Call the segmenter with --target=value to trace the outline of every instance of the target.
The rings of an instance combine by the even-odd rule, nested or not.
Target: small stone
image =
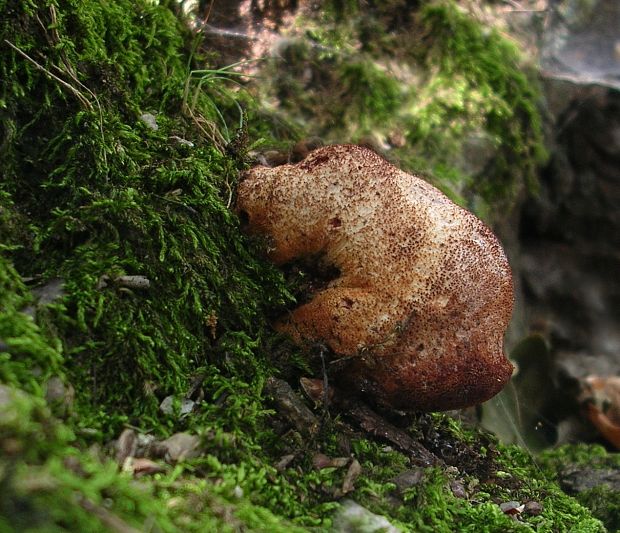
[[[53,278],[44,285],[33,288],[31,291],[37,302],[22,309],[23,313],[28,315],[34,318],[36,311],[36,307],[39,305],[47,305],[64,296],[64,280],[60,278]]]
[[[467,498],[467,493],[463,484],[463,483],[457,480],[455,480],[450,483],[450,487],[452,492],[454,496],[458,498],[465,499]]]
[[[150,286],[150,280],[146,276],[138,275],[123,275],[115,279],[115,282],[120,286],[121,286],[133,289],[148,289]]]
[[[160,409],[164,414],[171,415],[176,414],[177,412],[175,408],[175,401],[176,397],[171,395],[167,397],[162,401],[160,405]],[[195,402],[184,397],[180,402],[178,413],[180,418],[184,417],[191,413],[196,405]]]
[[[399,494],[403,494],[406,490],[415,486],[419,484],[422,480],[424,476],[424,468],[417,468],[419,469],[408,470],[401,473],[391,480],[396,485],[396,489]]]
[[[123,465],[128,458],[133,456],[136,454],[137,444],[136,432],[130,428],[123,430],[116,443],[116,460],[119,465]]]
[[[54,414],[59,417],[63,417],[70,413],[72,408],[75,394],[75,390],[70,384],[66,385],[59,376],[52,376],[47,382],[45,386],[45,399],[48,405]]]
[[[524,509],[524,513],[535,516],[537,516],[541,514],[543,510],[543,508],[542,504],[536,501],[530,501],[525,504]]]
[[[159,127],[158,127],[155,116],[153,114],[149,113],[145,113],[140,116],[140,120],[147,126],[154,131],[157,131]]]
[[[335,514],[333,522],[333,532],[338,533],[396,533],[400,530],[394,526],[383,516],[375,514],[364,507],[351,500],[345,500],[340,508]]]
[[[177,433],[160,443],[160,444],[164,451],[164,455],[167,462],[177,462],[196,457],[200,455],[200,438],[197,436],[181,432],[183,433]]]
[[[161,403],[159,409],[165,414],[169,415],[174,414],[174,401],[175,397],[171,395],[164,398]]]

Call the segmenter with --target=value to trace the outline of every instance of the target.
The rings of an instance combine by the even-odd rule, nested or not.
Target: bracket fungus
[[[277,321],[276,328],[291,335],[298,344],[322,343],[330,348],[334,358],[349,358],[349,363],[337,376],[338,382],[373,396],[379,403],[403,410],[443,410],[466,407],[485,401],[500,391],[512,375],[512,365],[504,355],[503,338],[512,313],[513,293],[511,270],[498,239],[484,223],[423,180],[396,168],[371,150],[356,145],[332,145],[315,150],[298,164],[275,167],[256,167],[246,172],[238,188],[237,212],[246,217],[248,231],[270,237],[269,257],[278,265],[302,258],[317,258],[339,274],[313,294],[311,300]]]

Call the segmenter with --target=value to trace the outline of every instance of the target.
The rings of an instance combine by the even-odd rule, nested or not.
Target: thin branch
[[[31,57],[19,48],[5,38],[4,42],[29,61],[37,68],[59,83],[64,87],[71,91],[81,103],[92,111],[93,109],[92,105],[88,99],[78,90],[70,84],[57,76],[44,67]]]

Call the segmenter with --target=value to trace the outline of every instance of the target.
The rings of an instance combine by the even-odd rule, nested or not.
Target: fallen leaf
[[[340,468],[345,466],[349,462],[349,458],[343,457],[336,458],[332,458],[326,455],[321,453],[316,453],[313,457],[312,463],[314,468],[318,470],[331,467],[336,468]]]
[[[591,375],[580,381],[581,391],[578,397],[587,417],[605,439],[618,449],[620,449],[620,377],[616,376],[604,377]]]
[[[356,459],[352,459],[351,463],[345,476],[343,481],[342,490],[343,495],[348,493],[354,490],[354,484],[357,479],[360,475],[362,471],[361,465]]]
[[[199,456],[200,454],[200,438],[197,436],[181,432],[183,433],[177,433],[160,443],[160,448],[163,452],[164,457],[166,461],[174,463]]]
[[[128,457],[123,464],[123,471],[128,472],[137,477],[140,477],[146,475],[151,475],[165,471],[165,468],[161,465],[147,458],[140,458]]]
[[[137,437],[135,431],[131,429],[124,429],[116,442],[116,454],[115,458],[118,464],[122,466],[128,457],[132,457],[136,453],[137,441]]]
[[[275,466],[275,467],[278,472],[283,472],[294,459],[295,458],[295,454],[287,454],[282,457]]]
[[[323,380],[319,379],[302,377],[300,380],[301,387],[305,394],[317,405],[323,405],[326,398],[329,405],[332,403],[334,396],[336,390],[332,387],[327,388],[327,394],[325,394],[325,384]]]

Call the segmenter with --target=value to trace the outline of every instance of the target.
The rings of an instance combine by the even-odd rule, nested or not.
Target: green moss
[[[610,453],[601,445],[582,444],[565,445],[555,449],[545,451],[541,456],[541,464],[546,470],[549,476],[555,479],[559,477],[560,470],[585,470],[584,474],[587,478],[587,471],[606,470],[616,471],[620,466],[620,456],[616,453]],[[610,531],[617,531],[620,527],[620,492],[604,483],[589,490],[583,490],[574,495],[576,500],[591,511],[594,516],[601,520]]]
[[[342,86],[342,93],[339,95],[344,112],[340,123],[341,127],[358,122],[363,131],[380,122],[389,121],[398,108],[400,103],[401,89],[396,80],[388,75],[370,62],[358,61],[360,62],[348,62],[343,66],[340,75],[340,82]]]
[[[62,349],[57,339],[45,334],[29,315],[22,312],[31,304],[32,300],[21,279],[11,264],[0,254],[0,382],[20,387],[30,392],[38,394],[42,393],[42,384],[50,377],[61,371],[62,359]]]
[[[577,494],[576,498],[582,505],[590,510],[594,516],[603,522],[609,531],[616,531],[620,530],[620,493],[616,490],[610,489],[606,484]]]
[[[419,49],[420,58],[431,74],[420,95],[420,101],[425,103],[414,112],[409,136],[412,141],[423,144],[425,153],[431,156],[455,149],[453,144],[470,131],[485,130],[496,149],[491,168],[486,173],[487,177],[473,185],[487,200],[512,196],[522,183],[535,188],[537,166],[546,158],[540,113],[537,109],[539,94],[534,80],[519,67],[520,53],[517,47],[494,30],[489,31],[462,11],[453,2],[434,2],[425,5],[419,13],[420,22],[430,43]]]
[[[261,468],[236,465],[233,476],[228,475],[219,461],[210,455],[202,461],[210,463],[213,479],[221,476],[218,483],[194,475],[180,467],[155,476],[150,482],[136,482],[127,474],[119,474],[117,465],[111,462],[101,462],[94,451],[80,451],[70,445],[75,438],[66,426],[54,420],[41,400],[9,388],[1,388],[0,393],[2,408],[0,418],[0,448],[3,452],[0,462],[0,486],[3,490],[3,497],[0,501],[0,528],[4,531],[107,531],[120,520],[123,525],[140,529],[156,527],[161,531],[237,531],[240,527],[255,531],[298,531],[296,527],[243,496],[271,484],[269,476],[274,474]]]
[[[543,510],[541,514],[528,520],[538,531],[556,531],[557,524],[564,524],[568,531],[601,532],[606,530],[603,524],[580,502],[564,493],[557,484],[556,477],[552,471],[546,467],[544,458],[533,457],[519,446],[499,446],[498,464],[515,481],[521,486],[516,490],[508,483],[506,488],[496,494],[504,500],[508,498],[523,502],[534,501],[542,504]]]
[[[153,419],[162,397],[186,391],[191,373],[207,364],[217,364],[231,348],[254,360],[255,356],[243,349],[248,337],[260,338],[266,315],[289,299],[279,273],[257,259],[238,233],[236,220],[228,208],[238,164],[206,139],[200,138],[200,126],[207,123],[224,83],[212,94],[205,90],[194,97],[194,117],[201,116],[201,123],[184,118],[183,94],[189,73],[180,23],[169,9],[146,3],[118,2],[106,7],[51,2],[37,9],[27,5],[3,21],[2,35],[27,55],[37,49],[37,58],[30,61],[14,48],[6,49],[0,69],[12,83],[3,94],[5,120],[17,134],[3,144],[2,194],[26,214],[30,240],[13,246],[8,252],[20,274],[43,280],[58,276],[65,280],[66,298],[53,310],[55,327],[67,353],[69,379],[76,384],[79,405],[85,405],[87,424],[97,424],[96,417],[122,413]],[[113,282],[121,275],[139,275],[149,278],[150,289],[131,289]],[[159,128],[155,132],[139,119],[141,110],[155,110]],[[195,143],[193,147],[178,142],[179,137]],[[92,406],[98,406],[99,413],[92,419]]]
[[[559,466],[563,464],[571,464],[595,466],[603,467],[606,466],[620,466],[620,457],[616,454],[610,454],[602,445],[580,443],[582,444],[566,445],[546,451],[542,454],[542,459],[545,465],[553,471]]]
[[[456,2],[441,0],[414,5],[400,0],[385,2],[327,2],[328,8],[316,16],[303,19],[305,38],[298,37],[290,47],[303,50],[303,54],[290,54],[265,69],[264,81],[258,81],[259,92],[272,102],[274,95],[287,116],[303,125],[307,135],[319,135],[331,142],[374,141],[377,146],[388,146],[396,138],[393,158],[404,168],[425,174],[452,198],[490,220],[499,205],[510,206],[523,188],[536,189],[537,169],[546,157],[539,104],[540,95],[534,73],[528,73],[523,66],[522,55],[517,45],[464,10]]]

